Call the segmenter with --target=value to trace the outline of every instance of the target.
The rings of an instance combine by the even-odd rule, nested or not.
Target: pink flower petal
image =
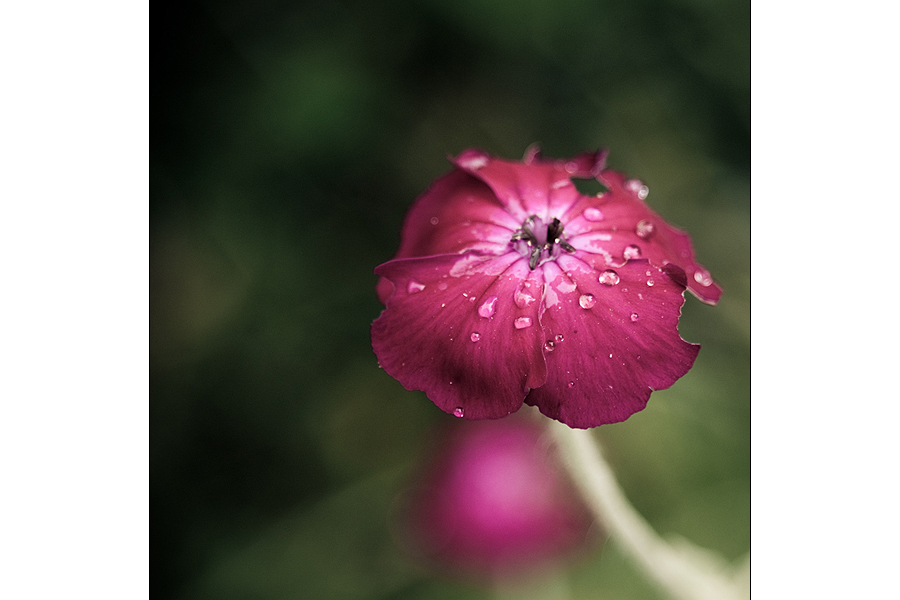
[[[379,266],[375,272],[392,283],[394,288],[386,301],[386,308],[372,326],[373,348],[383,369],[408,389],[422,390],[439,407],[446,412],[470,419],[500,418],[520,409],[528,389],[543,385],[546,378],[546,366],[541,352],[542,334],[538,319],[541,285],[540,274],[528,270],[527,260],[513,251],[496,257],[475,252],[459,255],[441,255],[424,258],[397,259]]]
[[[416,475],[416,487],[404,516],[411,526],[411,541],[416,550],[441,570],[490,578],[515,576],[547,566],[583,547],[591,538],[589,514],[561,472],[541,437],[543,430],[530,421],[514,416],[500,421],[485,421],[444,429],[443,435],[431,436],[437,451]]]
[[[404,222],[401,247],[396,258],[454,253],[470,250],[484,250],[500,254],[506,251],[511,233],[521,226],[521,222],[511,217],[489,188],[478,178],[458,169],[436,180],[411,208]]]
[[[667,224],[645,204],[647,187],[605,167],[606,151],[583,154],[569,160],[546,160],[532,147],[521,163],[494,158],[479,150],[468,150],[451,160],[457,168],[437,181],[414,204],[404,225],[401,247],[395,260],[378,267],[377,293],[387,307],[372,328],[373,346],[382,366],[408,389],[421,389],[444,411],[473,419],[501,417],[516,410],[523,399],[543,412],[574,427],[590,427],[623,420],[644,407],[652,390],[666,388],[690,369],[699,347],[683,341],[676,330],[685,286],[706,303],[717,303],[722,290],[696,260],[688,235]],[[581,195],[571,178],[595,177],[609,189],[598,196]]]
[[[583,172],[590,160],[583,156],[571,161],[571,171],[567,171],[565,161],[544,161],[536,159],[531,165],[494,158],[477,150],[468,150],[452,161],[461,169],[487,184],[503,207],[517,223],[516,228],[529,216],[536,215],[547,222],[570,205],[578,200],[579,194],[571,182],[572,172]],[[597,160],[591,155],[590,161]]]
[[[563,256],[553,265],[544,266],[550,290],[562,290],[553,296],[541,316],[547,366],[547,384],[531,391],[525,402],[538,406],[543,414],[577,428],[585,428],[622,421],[644,408],[652,390],[667,388],[691,368],[700,346],[687,343],[678,334],[677,325],[683,303],[683,274],[674,265],[662,270],[652,266],[645,260],[632,260],[619,267],[598,272],[594,267],[581,260],[579,256]]]
[[[626,179],[621,173],[607,169],[602,172],[598,180],[610,189],[601,198],[581,197],[561,219],[565,224],[570,243],[577,248],[596,252],[600,248],[610,254],[610,260],[619,264],[630,258],[644,258],[659,267],[672,263],[682,268],[687,276],[687,288],[704,303],[715,304],[719,299],[723,290],[713,280],[707,270],[697,262],[688,234],[669,225],[645,204],[641,196],[647,193],[645,188],[642,192],[640,181]],[[597,209],[602,212],[603,219],[595,219]]]
[[[550,163],[567,173],[572,177],[589,179],[597,177],[605,167],[608,151],[607,149],[602,149],[592,152],[586,152],[566,160],[556,159],[544,159],[539,146],[533,145],[526,152],[523,162],[527,165],[538,163]]]

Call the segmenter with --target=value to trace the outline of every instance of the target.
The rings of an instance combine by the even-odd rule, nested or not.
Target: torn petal
[[[618,268],[600,272],[573,256],[566,256],[559,259],[559,271],[547,274],[575,286],[573,293],[560,294],[555,305],[548,307],[541,317],[544,339],[555,341],[552,352],[544,353],[547,364],[547,383],[529,394],[526,403],[538,406],[543,414],[577,428],[588,428],[622,421],[644,408],[652,391],[669,387],[691,368],[700,346],[685,342],[676,331],[685,288],[665,271],[654,267],[645,260],[630,261]],[[670,269],[677,278],[676,266]]]

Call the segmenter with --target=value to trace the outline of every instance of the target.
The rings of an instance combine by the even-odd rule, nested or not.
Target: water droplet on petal
[[[557,334],[555,337],[555,341],[558,343],[562,342],[564,339],[564,338],[563,334]]]
[[[593,307],[596,303],[595,297],[591,294],[584,294],[579,298],[579,302],[580,306],[584,309],[589,309]]]
[[[639,319],[639,315],[636,313],[631,313],[630,318],[631,322],[635,322]]]
[[[460,418],[464,416],[464,410],[462,407],[458,407],[453,410],[453,415]]]
[[[584,210],[583,215],[584,218],[589,221],[596,222],[603,220],[604,216],[603,212],[599,208],[591,207]]]
[[[522,329],[527,328],[532,326],[532,318],[526,316],[515,319],[514,324],[515,329]]]
[[[641,249],[636,245],[631,244],[625,247],[623,252],[624,258],[629,260],[641,258]]]
[[[407,290],[408,294],[412,294],[420,292],[425,289],[425,285],[420,283],[413,280],[410,280],[408,284]]]
[[[633,179],[625,182],[625,187],[634,193],[642,200],[646,199],[649,193],[649,188],[640,181],[641,180]]]
[[[448,285],[446,282],[442,282],[438,284],[438,286],[439,290],[443,291],[447,289]]]
[[[471,170],[477,170],[488,164],[488,156],[480,152],[473,152],[471,153],[466,153],[466,155],[461,157],[458,163],[461,167]]]
[[[566,163],[565,168],[568,173],[574,173],[577,171],[578,167],[577,163],[573,161],[571,161]]]
[[[575,382],[574,381],[571,381],[567,383],[569,388],[574,388],[575,384]]]
[[[525,308],[533,304],[536,300],[535,296],[531,294],[532,281],[526,280],[520,283],[514,294],[514,303],[520,308]]]
[[[701,285],[705,287],[712,284],[712,279],[709,272],[701,269],[694,273],[694,280]]]
[[[654,286],[655,283],[654,280],[650,279],[647,282],[647,286],[650,287]]]
[[[637,236],[643,239],[647,239],[651,237],[655,232],[655,227],[653,223],[647,220],[642,220],[636,225],[635,232]]]
[[[481,338],[481,334],[477,332],[473,332],[470,336],[470,340],[473,342],[478,342]]]
[[[437,225],[439,222],[439,218],[437,217],[431,217],[430,219],[430,223],[433,225]]]
[[[495,311],[496,304],[498,299],[497,296],[490,296],[478,309],[478,313],[480,317],[487,318],[491,318]]]
[[[619,283],[620,279],[619,275],[613,270],[607,269],[600,274],[599,278],[599,282],[604,285],[609,286],[613,286]]]
[[[613,354],[611,352],[608,357],[611,359],[613,358]]]
[[[555,350],[555,342],[551,340],[549,340],[545,342],[544,347],[545,352],[551,352]]]

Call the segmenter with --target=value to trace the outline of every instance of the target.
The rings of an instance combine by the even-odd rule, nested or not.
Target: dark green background
[[[693,369],[671,389],[654,393],[646,411],[597,432],[632,502],[664,534],[677,533],[735,560],[749,549],[749,295],[750,9],[746,0],[466,1],[393,2],[212,2],[153,8],[151,79],[151,596],[163,599],[432,599],[496,597],[502,592],[438,576],[405,558],[394,533],[397,499],[434,426],[449,419],[418,392],[407,392],[377,367],[369,342],[369,324],[380,313],[372,268],[394,255],[404,213],[418,194],[450,167],[444,157],[474,146],[507,158],[520,158],[528,144],[539,142],[548,156],[564,157],[602,146],[611,149],[609,164],[649,185],[649,205],[693,236],[698,256],[726,290],[719,305],[711,308],[688,296],[680,329],[684,338],[704,345]],[[655,598],[659,597],[608,543],[533,588],[535,598]]]

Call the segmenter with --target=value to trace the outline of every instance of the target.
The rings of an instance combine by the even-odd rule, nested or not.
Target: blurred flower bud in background
[[[465,578],[498,580],[536,573],[578,553],[589,546],[595,537],[591,518],[564,474],[558,467],[547,438],[542,437],[542,429],[520,414],[505,419],[473,422],[454,422],[438,433],[433,453],[420,465],[405,501],[400,519],[406,548],[421,562],[440,572]]]

